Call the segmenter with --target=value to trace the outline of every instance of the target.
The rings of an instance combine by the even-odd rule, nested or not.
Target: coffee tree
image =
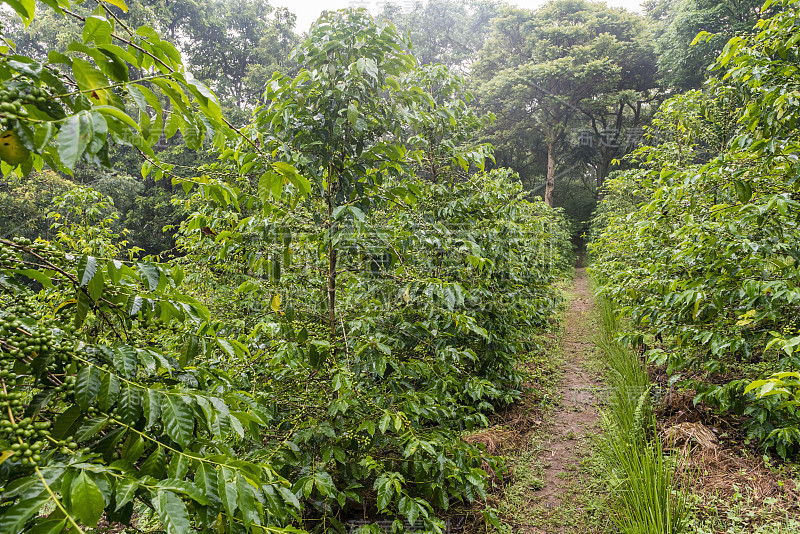
[[[234,389],[222,370],[193,367],[198,345],[211,345],[245,354],[247,348],[217,335],[205,306],[178,290],[185,273],[181,267],[100,256],[113,250],[76,247],[74,231],[71,242],[33,242],[26,238],[0,238],[2,302],[0,344],[3,371],[0,386],[3,403],[0,532],[82,532],[103,520],[127,523],[147,509],[170,532],[187,532],[191,527],[237,531],[289,525],[299,506],[286,481],[264,464],[251,462],[237,451],[264,423],[251,397]],[[36,9],[49,9],[75,21],[83,37],[63,50],[51,50],[45,63],[14,53],[13,43],[4,38],[0,63],[0,153],[2,172],[27,176],[45,166],[69,174],[79,160],[108,166],[111,145],[134,146],[159,176],[170,169],[159,164],[152,147],[162,136],[171,137],[180,132],[187,145],[196,149],[211,141],[221,146],[237,135],[222,116],[215,96],[186,70],[176,49],[149,27],[127,28],[117,15],[127,7],[120,1],[99,3],[88,18],[74,13],[69,2],[4,2],[26,25],[34,18]],[[150,342],[160,331],[173,328],[178,332],[169,345]],[[114,238],[99,225],[93,229],[93,243]]]
[[[561,218],[542,206],[530,205],[503,173],[469,179],[465,169],[482,164],[487,148],[465,143],[482,120],[469,110],[461,79],[440,66],[418,70],[402,38],[390,24],[374,22],[362,12],[338,12],[321,19],[294,54],[303,68],[295,78],[276,76],[267,88],[264,105],[244,133],[251,138],[223,155],[228,159],[208,172],[208,183],[232,192],[228,198],[198,190],[188,204],[196,213],[181,231],[188,262],[204,268],[194,279],[200,293],[237,321],[237,332],[260,349],[255,360],[238,364],[239,377],[259,386],[265,399],[275,399],[275,444],[289,443],[280,473],[297,480],[295,489],[316,505],[306,509],[316,528],[344,528],[344,519],[366,514],[374,491],[378,512],[396,511],[412,523],[419,518],[438,529],[432,511],[481,496],[486,468],[499,472],[498,461],[458,438],[456,432],[487,424],[486,412],[518,395],[521,376],[513,367],[530,345],[526,329],[543,325],[559,303],[552,283],[569,256]],[[264,151],[300,172],[264,170]]]
[[[604,292],[621,303],[639,329],[631,334],[630,340],[655,346],[648,354],[654,363],[665,364],[674,381],[682,380],[697,393],[696,400],[749,417],[745,425],[750,435],[786,457],[800,444],[793,373],[797,370],[800,339],[797,327],[798,204],[797,109],[792,96],[800,80],[795,72],[798,3],[789,1],[764,4],[776,10],[774,16],[760,21],[753,36],[732,38],[713,67],[724,71],[723,82],[709,86],[705,93],[691,92],[665,102],[658,114],[655,132],[659,142],[639,151],[644,168],[617,176],[612,185],[610,199],[600,218],[599,236],[592,248],[598,259],[595,271],[604,283]],[[631,198],[639,199],[638,207],[631,209]]]

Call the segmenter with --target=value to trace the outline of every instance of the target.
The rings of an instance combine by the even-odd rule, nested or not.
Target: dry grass
[[[796,467],[771,458],[758,449],[756,443],[748,443],[741,428],[742,418],[730,415],[723,415],[702,403],[694,406],[694,391],[672,391],[663,398],[657,410],[659,425],[665,444],[678,453],[683,467],[678,476],[683,484],[687,484],[694,495],[696,520],[700,524],[714,524],[706,531],[715,533],[738,532],[783,532],[780,526],[775,530],[769,525],[784,525],[794,521],[800,521],[800,486]]]
[[[718,440],[715,434],[707,427],[701,423],[684,422],[665,428],[662,433],[663,442],[666,446],[671,448],[682,447],[686,450],[696,444],[701,448],[715,450],[718,448]]]
[[[800,490],[796,481],[782,473],[766,466],[762,458],[742,457],[729,450],[718,447],[712,449],[700,446],[694,446],[683,450],[683,463],[688,476],[683,477],[690,485],[694,492],[727,500],[743,495],[747,497],[752,507],[769,506],[778,506],[782,512],[794,510],[793,516],[800,519],[800,510],[798,506]]]

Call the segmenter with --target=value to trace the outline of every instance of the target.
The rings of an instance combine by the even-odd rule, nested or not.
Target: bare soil
[[[584,268],[577,268],[561,331],[548,336],[545,358],[561,358],[561,368],[544,366],[534,360],[527,365],[535,377],[526,385],[521,399],[496,416],[493,426],[467,437],[467,441],[484,444],[488,453],[509,456],[509,472],[491,477],[493,489],[486,502],[490,506],[499,506],[500,520],[515,534],[544,534],[589,532],[584,528],[590,510],[585,510],[588,476],[581,464],[591,455],[591,437],[599,432],[598,391],[601,386],[589,368],[594,342],[593,300]],[[474,523],[468,520],[464,530],[465,534],[486,532],[482,521],[476,514]]]
[[[567,493],[566,486],[578,471],[578,465],[589,452],[586,438],[599,432],[598,390],[600,385],[587,367],[594,344],[593,322],[589,316],[594,306],[584,267],[576,270],[573,293],[565,318],[565,329],[562,348],[564,356],[563,380],[559,390],[560,400],[548,417],[546,432],[548,439],[542,444],[542,460],[544,464],[543,488],[533,494],[547,510],[557,510],[562,504],[563,495]],[[562,526],[551,532],[566,532]]]

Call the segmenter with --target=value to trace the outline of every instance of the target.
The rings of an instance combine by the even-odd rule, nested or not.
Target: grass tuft
[[[621,532],[628,534],[678,534],[683,532],[687,512],[685,492],[674,485],[677,463],[664,453],[650,402],[651,385],[643,363],[615,339],[618,327],[616,311],[611,303],[601,299],[598,303],[601,331],[596,341],[605,364],[610,389],[607,409],[602,413],[605,431],[598,448],[606,466],[611,493],[610,504],[614,512],[614,519]]]

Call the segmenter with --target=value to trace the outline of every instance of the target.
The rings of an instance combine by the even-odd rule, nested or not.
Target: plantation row
[[[749,435],[786,457],[800,447],[800,421],[798,414],[800,330],[798,326],[800,245],[800,175],[797,92],[800,82],[797,68],[800,2],[788,0],[764,5],[763,11],[775,14],[759,22],[754,33],[730,40],[712,68],[724,72],[721,80],[709,82],[704,90],[690,91],[662,103],[649,132],[651,140],[633,154],[640,168],[616,174],[607,184],[607,194],[595,217],[592,251],[596,260],[592,271],[603,285],[602,294],[620,304],[632,327],[626,340],[643,347],[650,362],[664,366],[673,384],[695,391],[695,400],[740,416]]]
[[[435,514],[486,495],[487,471],[502,472],[501,460],[462,440],[462,432],[487,425],[491,412],[518,397],[523,377],[516,366],[535,345],[532,334],[552,320],[561,302],[555,283],[569,271],[572,255],[566,223],[558,211],[527,199],[508,170],[480,171],[491,147],[466,145],[468,134],[489,120],[472,113],[462,80],[442,66],[418,67],[394,27],[353,11],[327,14],[294,53],[302,68],[295,77],[275,75],[251,124],[237,129],[224,117],[213,93],[186,72],[175,49],[150,28],[127,28],[117,17],[122,1],[100,2],[92,17],[75,18],[67,0],[8,3],[26,23],[47,8],[76,19],[83,41],[70,43],[71,56],[53,51],[46,65],[19,54],[0,64],[0,82],[5,89],[2,171],[35,177],[44,167],[69,173],[79,161],[107,166],[110,147],[133,146],[146,159],[144,170],[183,187],[188,218],[178,229],[178,257],[169,263],[136,257],[113,228],[108,199],[87,188],[74,188],[56,200],[52,240],[0,239],[0,533],[80,532],[116,522],[168,532],[345,532],[353,519],[423,521],[426,529],[440,532],[445,525]],[[218,149],[219,161],[180,179],[175,168],[160,162],[151,146],[178,133],[189,147]]]

